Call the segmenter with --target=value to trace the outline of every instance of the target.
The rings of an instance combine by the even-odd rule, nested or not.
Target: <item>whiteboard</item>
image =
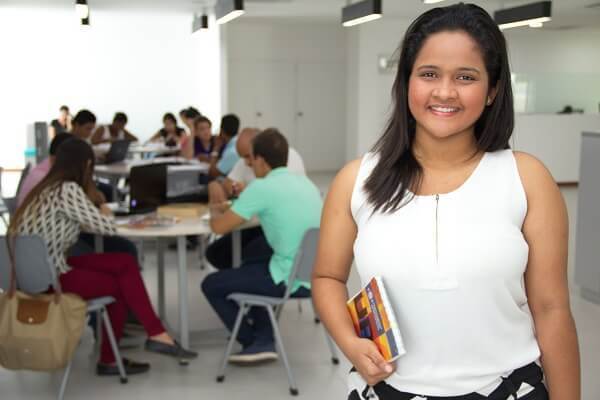
[[[575,282],[583,289],[582,294],[587,298],[596,301],[600,301],[600,133],[583,132],[581,139],[581,154],[577,217],[575,263]]]

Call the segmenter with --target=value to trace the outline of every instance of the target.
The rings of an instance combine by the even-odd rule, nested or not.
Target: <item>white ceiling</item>
[[[342,7],[347,4],[347,0],[245,0],[247,13],[243,18],[261,17],[286,18],[339,19]],[[112,10],[131,11],[150,10],[167,13],[190,13],[202,11],[203,6],[214,4],[215,0],[88,0],[91,10]],[[548,28],[555,29],[584,26],[600,26],[600,5],[594,8],[586,8],[585,6],[600,2],[600,0],[553,0],[553,21],[547,24]],[[424,5],[421,0],[383,0],[384,16],[411,19],[435,5]],[[73,9],[74,0],[0,0],[0,11],[3,6],[58,8]],[[536,0],[472,0],[490,12],[505,7],[527,3]],[[454,0],[449,0],[438,5],[454,3]]]

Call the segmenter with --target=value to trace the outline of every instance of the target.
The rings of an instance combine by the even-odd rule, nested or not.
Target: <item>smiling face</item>
[[[474,125],[481,115],[489,100],[493,101],[495,90],[489,90],[489,81],[482,54],[476,42],[464,31],[445,31],[431,35],[425,42],[417,55],[409,80],[408,95],[409,108],[416,121],[416,135],[426,135],[440,140],[461,134],[474,134]]]

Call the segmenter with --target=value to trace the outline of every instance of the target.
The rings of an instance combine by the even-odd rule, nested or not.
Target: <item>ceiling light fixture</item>
[[[196,32],[201,30],[205,30],[209,29],[208,15],[204,14],[200,16],[194,14],[194,16],[192,24],[192,34]]]
[[[219,24],[224,24],[231,21],[245,13],[244,8],[243,0],[218,0],[215,6],[215,12],[218,25]]]
[[[76,12],[79,18],[83,20],[89,17],[89,7],[87,1],[88,0],[76,0],[75,5]]]
[[[540,27],[545,22],[551,21],[551,11],[552,1],[540,1],[542,2],[533,3],[517,7],[499,10],[494,13],[494,19],[501,30],[517,27],[525,26]]]
[[[426,4],[431,4],[438,3],[446,0],[423,0],[423,3]]]
[[[349,4],[342,9],[342,25],[345,27],[349,27],[357,25],[382,18],[382,0],[365,0],[353,4]]]

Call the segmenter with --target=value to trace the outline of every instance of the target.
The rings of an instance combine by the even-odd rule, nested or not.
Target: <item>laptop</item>
[[[131,167],[129,180],[130,190],[129,210],[120,210],[114,215],[122,216],[149,213],[154,212],[160,206],[166,203],[166,193],[167,171],[168,164],[164,163],[159,163]]]
[[[111,164],[120,162],[125,160],[131,142],[128,140],[117,140],[111,144],[109,150],[104,159],[104,164]]]

